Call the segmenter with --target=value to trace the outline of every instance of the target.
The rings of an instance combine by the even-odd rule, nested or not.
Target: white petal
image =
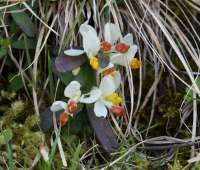
[[[128,61],[127,62],[126,54],[118,53],[113,55],[110,57],[110,59],[111,63],[123,66],[126,66]]]
[[[64,51],[64,54],[71,56],[78,56],[86,52],[83,51],[85,50],[75,49],[68,49]]]
[[[56,101],[51,105],[50,109],[52,112],[56,112],[62,110],[63,109],[64,111],[67,107],[67,103],[62,101]]]
[[[130,62],[133,57],[134,59],[135,54],[137,53],[138,47],[136,45],[132,45],[132,47],[131,45],[126,55],[128,62]]]
[[[100,89],[96,88],[90,91],[92,92],[89,93],[89,97],[87,94],[82,95],[79,101],[82,103],[94,103],[95,102],[101,97],[102,93]]]
[[[115,83],[112,76],[110,75],[108,75],[102,78],[102,79],[99,87],[102,93],[102,96],[107,96],[111,94],[115,91],[116,87],[115,88]]]
[[[116,42],[120,37],[120,33],[121,35],[119,27],[115,24],[111,23],[106,23],[104,27],[104,35],[105,41],[107,41],[111,43],[112,44],[116,43]]]
[[[77,81],[73,81],[69,83],[69,85],[65,88],[64,92],[64,96],[72,99],[72,98],[76,97],[76,95],[80,93],[80,88],[81,86],[79,82]]]
[[[121,75],[119,71],[115,71],[113,74],[113,78],[115,83],[115,89],[116,91],[119,87],[121,82]]]
[[[133,46],[133,35],[130,33],[129,33],[123,37],[122,42],[127,44],[131,46],[132,44]]]
[[[97,35],[96,31],[92,26],[88,25],[88,24],[87,20],[85,23],[81,24],[80,28],[79,29],[80,33],[83,34],[81,33],[91,32],[95,35]]]
[[[83,38],[83,47],[85,52],[87,53],[88,57],[91,57],[96,55],[100,49],[100,41],[94,28],[87,24],[82,24],[80,27],[80,32]]]
[[[107,116],[107,112],[108,112],[106,107],[105,106],[103,102],[99,101],[95,103],[94,108],[95,115],[98,117],[106,117]]]
[[[113,103],[103,99],[104,100],[101,100],[104,104],[106,107],[110,109],[113,105]]]

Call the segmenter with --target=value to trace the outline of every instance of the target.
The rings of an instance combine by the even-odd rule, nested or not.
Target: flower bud
[[[122,106],[117,105],[113,105],[111,108],[111,111],[117,115],[117,116],[122,117],[124,114],[124,110]]]
[[[61,126],[64,126],[68,121],[69,117],[68,113],[64,112],[60,114],[58,121]]]
[[[77,108],[77,102],[76,102],[73,100],[69,100],[68,105],[68,111],[69,113],[73,113],[76,112]]]

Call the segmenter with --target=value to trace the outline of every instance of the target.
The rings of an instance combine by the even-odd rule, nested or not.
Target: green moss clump
[[[34,114],[34,111],[32,107],[28,103],[23,101],[24,100],[14,100],[9,104],[5,105],[4,112],[2,117],[0,117],[0,127],[1,131],[4,131],[9,128],[12,132],[12,138],[10,141],[13,151],[13,158],[19,161],[19,162],[23,162],[24,167],[30,167],[30,166],[35,158],[35,157],[39,151],[39,147],[45,140],[45,136],[42,132],[38,131],[39,132],[35,132],[32,130],[40,121],[40,117]],[[0,153],[6,153],[5,141],[0,147]],[[10,99],[13,97],[9,97],[8,93],[3,91],[3,95],[6,96],[6,100]]]
[[[10,100],[10,101],[14,99],[16,97],[16,93],[14,92],[9,92],[2,90],[1,89],[1,93],[0,93],[2,98],[5,99]]]
[[[39,124],[40,120],[40,117],[37,115],[31,115],[27,117],[24,124],[28,129],[32,129],[35,125]]]

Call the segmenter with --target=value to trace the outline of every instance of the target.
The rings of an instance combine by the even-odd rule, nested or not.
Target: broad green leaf
[[[6,48],[10,47],[8,46],[11,45],[11,41],[9,39],[3,38],[1,39],[0,40],[0,45]]]
[[[12,130],[10,129],[7,129],[3,130],[0,134],[0,145],[3,145],[7,143],[12,139],[13,135]]]
[[[64,84],[67,85],[74,79],[74,77],[71,72],[72,71],[69,71],[65,73],[59,73],[59,77]]]
[[[31,20],[31,19],[27,13],[25,12],[17,12],[19,13],[14,12],[16,13],[11,13],[11,15],[13,19],[16,23],[23,31],[26,34],[31,37],[34,37],[36,34],[36,27]],[[14,7],[11,9],[15,10],[19,10],[20,8],[15,7],[14,9]]]
[[[187,87],[186,90],[186,100],[188,101],[192,101],[193,99],[193,93],[192,89],[191,89]],[[197,87],[200,89],[200,77],[198,77],[195,82],[196,82]]]
[[[21,77],[19,76],[17,76],[13,78],[13,77],[11,74],[9,77],[10,80],[9,83],[7,87],[8,91],[12,91],[16,92],[17,91],[23,87],[23,83]]]
[[[7,55],[7,48],[3,47],[0,47],[0,60],[5,56]]]
[[[96,85],[96,75],[94,71],[88,63],[84,63],[86,64],[82,65],[79,73],[75,79],[80,82],[82,86],[82,90],[86,91],[86,92],[90,91],[92,87]]]
[[[26,43],[24,39],[21,39],[16,41],[12,43],[12,47],[18,49],[27,49],[25,48],[30,49],[35,49],[36,45],[36,40],[34,39],[28,39],[27,37],[26,41]]]
[[[86,112],[85,108],[84,111],[82,106],[80,110],[75,116],[74,114],[73,118],[70,118],[70,121],[68,123],[69,130],[70,134],[77,134],[82,130],[83,130],[86,125],[87,120],[86,119],[87,115],[86,117]],[[80,107],[80,104],[79,105]]]

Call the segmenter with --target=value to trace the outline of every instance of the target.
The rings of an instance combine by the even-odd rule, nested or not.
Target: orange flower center
[[[110,51],[112,46],[111,43],[110,43],[106,41],[102,41],[100,45],[101,50],[103,50],[105,52]]]
[[[67,112],[64,112],[60,114],[58,121],[61,126],[63,126],[68,122],[69,116]]]
[[[130,46],[124,43],[118,43],[115,47],[116,51],[120,52],[121,53],[125,53],[129,50]]]
[[[110,75],[111,74],[112,75],[115,70],[113,69],[115,68],[109,68],[107,69],[103,72],[104,76]]]
[[[69,113],[73,113],[76,112],[77,108],[77,104],[74,100],[70,100],[68,103],[68,111]]]
[[[111,111],[117,115],[118,117],[122,117],[124,114],[124,110],[122,106],[117,105],[113,105],[111,108]]]

